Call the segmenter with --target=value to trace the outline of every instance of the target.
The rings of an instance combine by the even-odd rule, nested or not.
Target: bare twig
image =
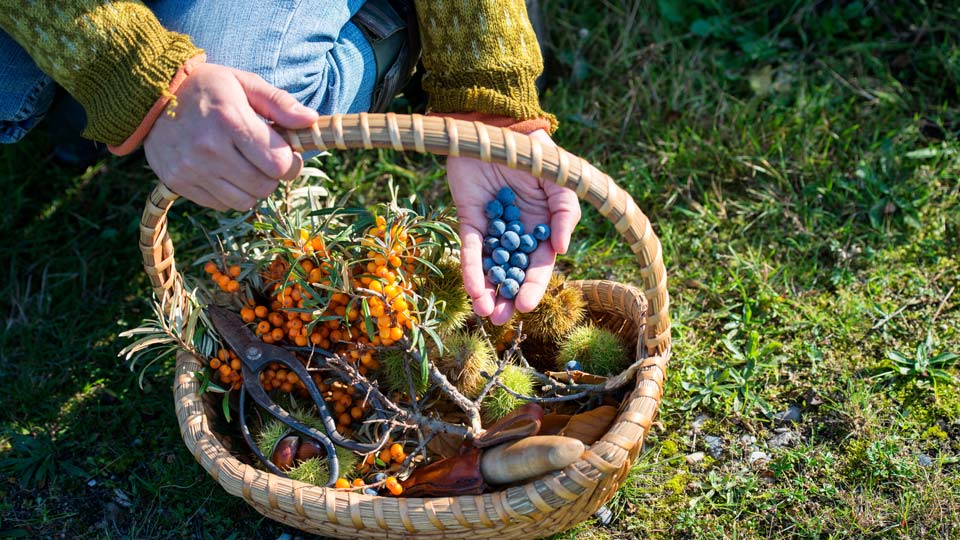
[[[946,295],[942,300],[939,305],[935,313],[932,318],[931,323],[932,325],[936,321],[950,297],[951,297],[955,289],[956,288],[952,286]]]

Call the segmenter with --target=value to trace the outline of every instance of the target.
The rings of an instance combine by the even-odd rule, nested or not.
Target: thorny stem
[[[419,426],[429,431],[449,433],[461,437],[465,437],[472,431],[464,426],[447,423],[425,415],[405,410],[400,407],[381,393],[379,389],[359,373],[353,365],[339,357],[328,359],[328,366],[334,369],[335,373],[350,384],[356,386],[368,396],[376,409],[382,413],[391,412],[395,415],[390,421],[407,424],[414,426]]]

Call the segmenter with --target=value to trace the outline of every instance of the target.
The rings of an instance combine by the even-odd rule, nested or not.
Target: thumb
[[[293,129],[310,127],[319,117],[316,111],[302,105],[291,95],[285,91],[271,85],[259,76],[250,72],[234,70],[234,74],[244,91],[249,104],[256,113],[284,128]]]

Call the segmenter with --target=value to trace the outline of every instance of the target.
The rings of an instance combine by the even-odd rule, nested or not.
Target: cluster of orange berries
[[[371,407],[370,402],[357,399],[355,387],[336,381],[329,384],[318,380],[318,388],[322,395],[325,402],[332,406],[333,414],[336,420],[339,432],[345,436],[349,434],[350,427],[353,422],[361,419],[368,413]]]
[[[341,477],[335,482],[335,487],[340,489],[355,488],[363,488],[367,485],[362,478],[356,478],[351,482],[345,478]],[[384,485],[392,495],[399,496],[404,491],[399,481],[395,476],[387,476],[383,482]],[[377,491],[372,489],[365,489],[364,492],[371,495],[378,495]]]
[[[204,271],[211,275],[211,279],[215,282],[220,289],[227,292],[234,293],[240,291],[240,283],[235,279],[241,275],[241,267],[238,265],[232,265],[227,268],[225,272],[221,272],[216,263],[212,261],[208,261],[204,266]]]
[[[235,390],[239,390],[242,384],[242,363],[238,356],[232,351],[228,349],[220,349],[215,357],[212,358],[209,363],[211,369],[215,370],[221,383],[225,386],[229,386]]]
[[[360,470],[361,474],[368,474],[377,463],[377,457],[386,466],[388,471],[392,472],[396,472],[400,470],[402,465],[408,457],[400,443],[394,443],[380,451],[379,454],[368,454],[360,466]]]
[[[277,389],[284,393],[290,393],[296,391],[298,396],[307,396],[306,386],[294,371],[286,369],[282,364],[276,363],[270,363],[260,374],[260,380],[262,385],[267,392]]]

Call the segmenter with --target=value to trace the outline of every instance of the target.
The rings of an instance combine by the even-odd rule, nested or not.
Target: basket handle
[[[667,275],[662,256],[662,247],[649,221],[629,194],[622,189],[608,176],[583,159],[557,147],[547,146],[534,139],[507,129],[449,118],[412,115],[358,113],[321,117],[311,128],[287,131],[282,134],[295,151],[362,148],[392,148],[396,150],[475,158],[525,171],[575,191],[580,199],[589,203],[613,224],[637,258],[649,307],[644,342],[649,355],[659,355],[668,351],[671,345]],[[181,279],[174,265],[174,249],[167,231],[167,212],[178,196],[160,182],[148,199],[140,224],[140,246],[146,271],[158,297],[167,301]]]

